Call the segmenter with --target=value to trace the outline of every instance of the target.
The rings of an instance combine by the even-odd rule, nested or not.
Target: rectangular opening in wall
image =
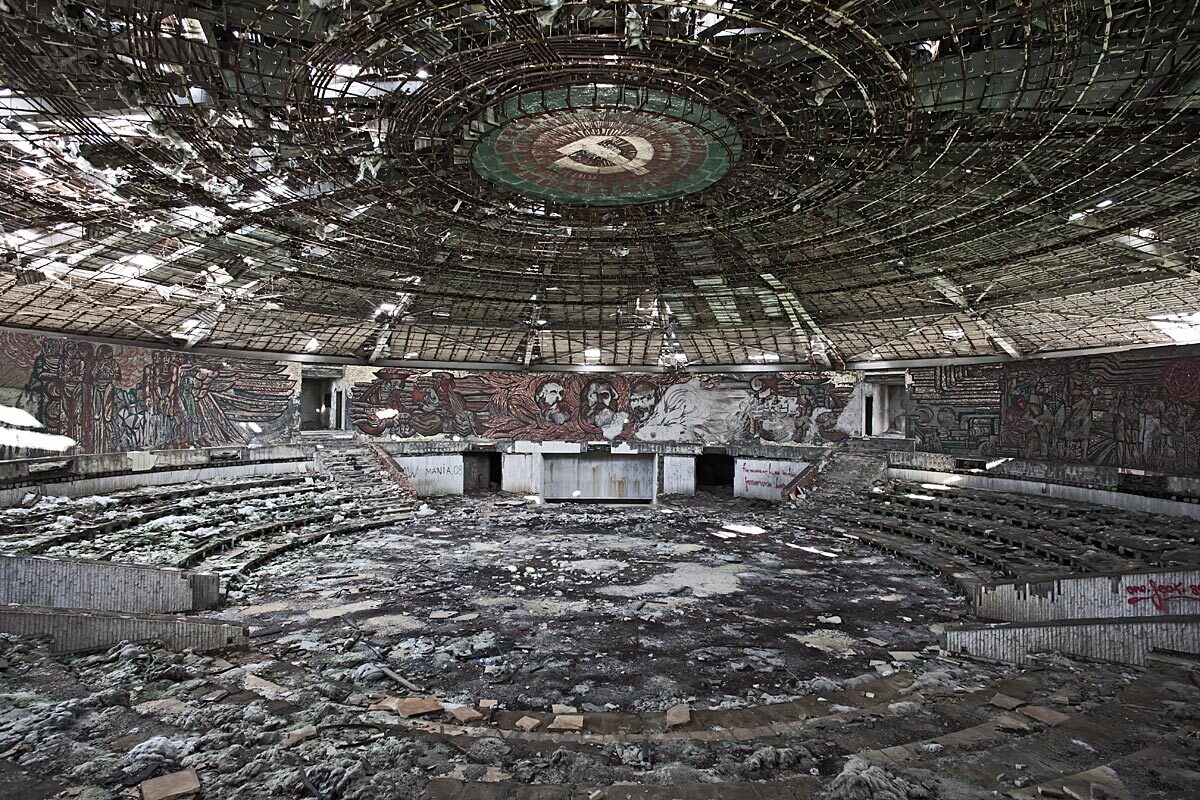
[[[716,493],[727,494],[732,496],[735,473],[735,458],[727,454],[703,454],[696,458],[695,475],[696,489]]]
[[[503,460],[503,455],[498,452],[488,453],[489,467],[489,485],[491,489],[498,490],[502,487],[503,481],[503,474],[502,470]]]
[[[331,426],[331,421],[335,419],[331,405],[334,379],[329,378],[303,376],[301,382],[300,398],[301,430],[328,430]]]

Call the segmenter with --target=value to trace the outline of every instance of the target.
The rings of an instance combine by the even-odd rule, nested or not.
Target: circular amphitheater
[[[1198,569],[1200,523],[1054,499],[884,477],[879,456],[834,455],[805,495],[784,506],[736,499],[717,489],[651,506],[557,504],[496,492],[424,501],[368,447],[330,443],[299,468],[261,477],[180,482],[72,497],[28,493],[0,517],[6,566],[41,565],[26,582],[72,579],[85,596],[93,581],[78,570],[111,570],[108,597],[129,604],[119,612],[25,606],[25,617],[56,616],[49,639],[3,639],[5,671],[20,686],[35,680],[57,711],[0,728],[9,758],[57,765],[64,772],[24,782],[4,774],[16,797],[54,797],[74,784],[145,787],[202,775],[204,797],[946,797],[1176,797],[1191,781],[1187,710],[1200,696],[1193,659],[1146,645],[1139,628],[1181,618],[1132,615],[1171,601],[1144,576]],[[183,607],[144,611],[179,595],[136,575],[150,571],[189,585]],[[1119,584],[1121,608],[1098,620],[1094,608]],[[96,756],[133,739],[140,742],[120,764]],[[841,482],[866,470],[876,477],[856,491]],[[79,743],[64,753],[61,730]]]
[[[0,800],[1196,800],[1200,784],[1200,0],[879,0],[485,0],[479,3],[396,0],[0,0],[0,787]]]

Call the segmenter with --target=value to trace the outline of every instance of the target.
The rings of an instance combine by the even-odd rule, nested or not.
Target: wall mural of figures
[[[0,334],[0,385],[7,387],[18,405],[42,421],[49,432],[69,436],[79,443],[72,452],[95,453],[289,440],[297,423],[297,382],[285,364],[124,346],[5,332]]]
[[[499,373],[456,374],[388,368],[375,371],[373,380],[353,385],[350,416],[356,429],[369,435],[408,438],[459,435],[499,440],[580,441],[600,439],[657,442],[716,442],[757,441],[787,443],[824,443],[840,441],[849,435],[838,419],[854,386],[855,376],[843,373],[789,373],[750,375],[669,376],[656,374],[553,374]]]
[[[1158,349],[1092,357],[1016,362],[1000,366],[923,368],[912,372],[914,409],[911,418],[922,450],[951,454],[1001,456],[1138,469],[1175,474],[1200,474],[1200,347]]]
[[[1172,358],[1141,353],[1012,365],[1006,370],[1002,402],[1002,453],[1032,459],[1089,463],[1179,474],[1200,474],[1200,349],[1194,349],[1190,356]]]

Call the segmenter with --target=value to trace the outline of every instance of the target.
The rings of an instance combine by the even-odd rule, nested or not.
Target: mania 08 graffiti
[[[654,374],[618,375],[492,373],[456,375],[451,373],[380,369],[373,380],[353,386],[350,418],[360,432],[404,438],[459,435],[504,440],[549,440],[582,441],[598,438],[666,442],[728,442],[746,440],[786,443],[820,443],[843,440],[848,434],[838,423],[850,391],[846,381],[834,382],[822,373],[790,373],[738,376],[673,377]]]
[[[295,381],[282,363],[255,361],[115,345],[60,338],[6,333],[0,336],[0,351],[7,359],[3,382],[19,389],[18,403],[45,425],[49,432],[68,436],[78,441],[77,452],[97,453],[159,448],[206,446],[287,439],[296,425]]]

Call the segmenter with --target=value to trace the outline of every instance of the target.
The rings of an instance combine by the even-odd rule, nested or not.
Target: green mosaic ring
[[[498,186],[527,197],[566,205],[613,206],[661,201],[700,191],[723,179],[741,154],[741,140],[734,125],[724,116],[694,102],[660,91],[604,86],[583,86],[523,94],[498,105],[488,114],[489,129],[475,144],[471,162],[479,175]]]

